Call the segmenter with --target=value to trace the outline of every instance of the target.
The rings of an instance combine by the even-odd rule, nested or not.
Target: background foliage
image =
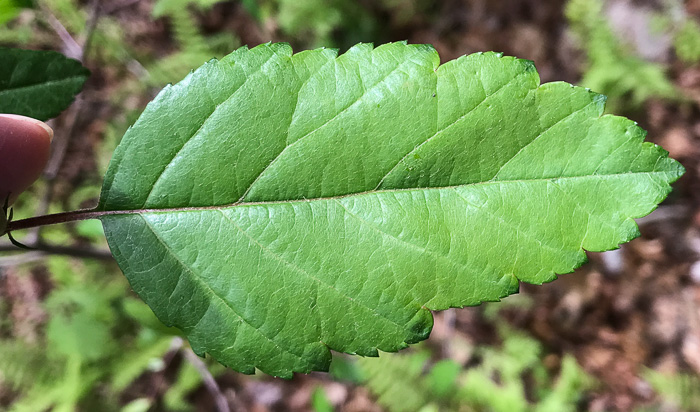
[[[526,289],[498,306],[489,305],[438,314],[432,340],[409,353],[362,360],[336,359],[331,375],[298,376],[287,382],[260,376],[244,377],[209,363],[205,373],[176,331],[164,329],[131,291],[107,253],[98,221],[25,233],[23,242],[42,241],[47,252],[3,252],[0,266],[0,406],[14,410],[211,410],[220,395],[231,410],[406,410],[568,410],[695,410],[700,369],[700,265],[697,162],[700,151],[700,66],[700,1],[623,1],[447,0],[432,2],[417,0],[348,1],[287,0],[201,1],[176,0],[142,1],[14,0],[0,3],[0,46],[55,50],[82,60],[93,72],[76,104],[51,123],[56,131],[54,155],[43,181],[18,200],[16,213],[21,217],[94,205],[111,153],[128,126],[164,84],[175,81],[210,58],[224,55],[238,45],[287,40],[297,49],[319,46],[346,48],[358,41],[432,43],[445,60],[476,51],[496,50],[534,60],[544,81],[561,80],[578,83],[610,95],[611,111],[631,116],[689,170],[668,202],[641,223],[642,237],[616,252],[592,256],[592,264],[541,289]],[[489,387],[500,396],[480,397],[476,389]],[[212,376],[215,386],[203,383]]]

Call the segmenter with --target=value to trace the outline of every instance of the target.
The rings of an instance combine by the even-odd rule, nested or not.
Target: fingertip
[[[12,114],[0,114],[0,124],[4,118],[12,122],[20,122],[24,123],[25,127],[38,127],[51,143],[54,133],[52,128],[42,121],[29,117],[20,115]]]
[[[50,157],[51,140],[53,136],[53,132],[49,126],[38,120],[23,116],[11,114],[0,114],[0,193],[1,203],[10,194],[10,203],[40,177]]]

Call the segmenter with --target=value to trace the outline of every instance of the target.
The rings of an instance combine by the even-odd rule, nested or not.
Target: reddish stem
[[[98,218],[102,216],[111,215],[124,214],[127,212],[121,211],[98,211],[94,209],[84,209],[80,210],[40,216],[19,220],[9,222],[3,235],[17,230],[21,230],[41,226]]]

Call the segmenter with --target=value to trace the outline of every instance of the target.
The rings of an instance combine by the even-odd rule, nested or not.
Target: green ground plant
[[[681,95],[666,75],[666,68],[657,63],[649,62],[635,55],[630,47],[626,46],[616,37],[603,13],[603,0],[569,0],[566,6],[565,14],[569,22],[571,31],[585,53],[586,60],[583,77],[581,83],[610,97],[609,111],[616,112],[627,109],[635,109],[651,98],[678,99]]]
[[[696,412],[700,411],[700,378],[696,375],[684,373],[673,374],[663,373],[649,369],[646,369],[643,374],[646,381],[650,383],[658,396],[658,401],[652,406],[646,409],[648,411],[657,410],[677,410],[687,412]],[[645,409],[637,411],[643,412]]]
[[[533,338],[506,328],[501,328],[502,347],[498,348],[487,346],[475,348],[477,363],[466,368],[450,360],[444,360],[434,363],[430,361],[430,353],[425,351],[404,355],[381,354],[379,358],[365,358],[357,362],[364,383],[377,397],[379,403],[390,412],[426,411],[489,411],[500,412],[531,411],[544,412],[577,411],[586,391],[594,389],[594,380],[582,370],[573,357],[567,355],[562,358],[560,369],[555,375],[542,364],[542,347]],[[527,389],[524,382],[531,382]]]
[[[151,85],[161,87],[166,84],[175,82],[181,79],[194,69],[211,59],[223,57],[228,51],[240,46],[240,41],[232,34],[225,33],[209,36],[204,36],[198,26],[199,25],[194,13],[210,9],[218,1],[204,0],[160,0],[154,4],[153,13],[153,18],[168,18],[174,39],[177,44],[177,52],[164,58],[160,58],[154,63],[147,65],[148,80]]]
[[[374,393],[380,404],[390,412],[417,411],[429,412],[450,411],[479,411],[508,412],[513,411],[560,412],[581,410],[587,393],[597,387],[596,381],[583,370],[571,355],[563,356],[556,371],[544,366],[544,349],[538,341],[526,334],[510,327],[503,320],[501,312],[506,309],[523,310],[532,303],[514,296],[498,304],[489,303],[484,306],[484,318],[496,325],[500,344],[471,347],[467,350],[471,354],[465,366],[449,359],[433,362],[435,356],[427,346],[405,355],[385,353],[378,358],[368,358],[357,361],[343,360],[331,372],[336,378],[363,384]],[[411,388],[410,394],[405,388]]]
[[[377,397],[379,403],[390,412],[417,411],[431,411],[561,412],[582,410],[587,393],[597,387],[596,381],[582,369],[571,355],[564,355],[556,371],[544,366],[542,345],[538,341],[524,333],[515,330],[503,322],[500,312],[506,308],[522,309],[530,303],[523,299],[518,299],[514,296],[499,304],[487,303],[484,308],[484,317],[496,324],[501,344],[471,347],[467,365],[459,364],[449,359],[433,362],[434,355],[426,346],[406,355],[385,353],[378,358],[367,358],[354,362],[350,361],[340,362],[341,370],[336,369],[330,370],[337,378],[362,383]]]
[[[35,342],[28,342],[18,338],[0,338],[0,382],[20,394],[7,411],[14,412],[32,412],[40,410],[69,411],[79,410],[124,411],[146,411],[155,405],[156,400],[149,394],[144,393],[122,409],[119,405],[125,391],[135,392],[132,386],[144,374],[160,372],[168,366],[163,359],[172,359],[180,348],[173,343],[181,342],[178,329],[164,327],[143,302],[131,295],[129,285],[120,277],[104,277],[104,273],[116,272],[113,264],[63,257],[52,257],[45,261],[55,287],[43,305],[48,317],[45,335]],[[189,362],[183,362],[176,371],[176,377],[163,396],[160,406],[169,411],[189,411],[193,409],[187,396],[201,384],[202,377]],[[49,232],[45,234],[50,241],[61,241],[61,232]],[[224,371],[222,366],[213,364],[208,367],[214,376]],[[0,318],[9,319],[8,314],[0,309]],[[19,276],[29,276],[25,269]]]
[[[29,8],[33,6],[32,0],[3,0],[0,4],[0,24],[3,24],[13,19],[23,10]]]
[[[252,0],[243,3],[252,15],[262,22],[273,22],[285,36],[295,44],[305,48],[328,47],[337,47],[344,50],[359,42],[375,41],[384,37],[384,31],[387,24],[404,24],[418,14],[428,14],[431,2],[423,0],[381,0],[373,2],[360,2],[345,0],[333,0],[329,1],[313,0]],[[392,21],[388,22],[377,19],[378,10],[393,17]]]
[[[164,366],[161,359],[168,350],[172,338],[140,301],[128,296],[128,285],[122,279],[113,277],[106,279],[98,275],[106,271],[103,263],[77,260],[63,257],[50,257],[47,263],[56,287],[43,304],[48,317],[45,335],[40,342],[30,343],[17,339],[0,339],[0,349],[3,354],[0,360],[0,372],[3,383],[22,394],[9,411],[35,411],[42,410],[69,411],[84,409],[114,410],[121,392],[144,372],[161,370]],[[144,318],[151,318],[155,329],[144,326]],[[8,318],[4,312],[1,317]]]
[[[689,18],[683,22],[680,29],[676,33],[674,39],[674,47],[679,58],[683,61],[690,64],[696,64],[700,62],[700,26],[697,21]]]

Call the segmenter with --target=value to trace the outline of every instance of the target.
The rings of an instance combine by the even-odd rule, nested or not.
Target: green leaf
[[[260,20],[260,8],[257,2],[257,0],[241,0],[241,4],[243,7],[251,16],[257,20]]]
[[[70,105],[75,97],[80,91],[89,74],[88,70],[82,66],[79,62],[52,51],[37,51],[16,49],[0,48],[0,59],[3,63],[0,67],[0,113],[20,114],[42,120],[46,120],[56,116]]]
[[[334,408],[325,391],[322,386],[317,386],[313,391],[311,395],[311,405],[314,412],[333,412]]]
[[[674,44],[676,53],[680,60],[686,63],[693,64],[700,62],[700,24],[692,19],[688,19],[683,23],[675,34]]]
[[[32,8],[34,5],[32,0],[0,0],[0,24],[4,24],[13,19],[24,9],[28,8]]]
[[[428,369],[428,360],[431,354],[426,351],[416,353],[396,355],[390,354],[382,354],[379,358],[371,359],[361,359],[358,364],[364,376],[364,386],[376,396],[378,404],[390,412],[399,412],[420,411],[430,403],[437,400],[431,391],[428,383],[424,376],[424,372]]]
[[[198,354],[208,353],[226,365],[248,374],[258,369],[279,376],[328,368],[332,350],[373,356],[380,350],[395,351],[427,338],[433,323],[431,311],[497,300],[518,290],[519,281],[541,284],[584,263],[585,251],[609,250],[639,235],[634,219],[648,214],[663,200],[684,169],[658,146],[643,142],[644,131],[625,118],[603,115],[604,97],[562,82],[541,85],[533,63],[492,53],[473,54],[439,65],[439,57],[431,46],[394,43],[375,48],[368,44],[357,45],[341,56],[326,48],[294,54],[286,43],[239,49],[220,61],[210,61],[177,85],[166,87],[148,107],[117,148],[104,182],[100,209],[109,212],[102,220],[111,250],[132,286],[165,324],[181,328]]]

